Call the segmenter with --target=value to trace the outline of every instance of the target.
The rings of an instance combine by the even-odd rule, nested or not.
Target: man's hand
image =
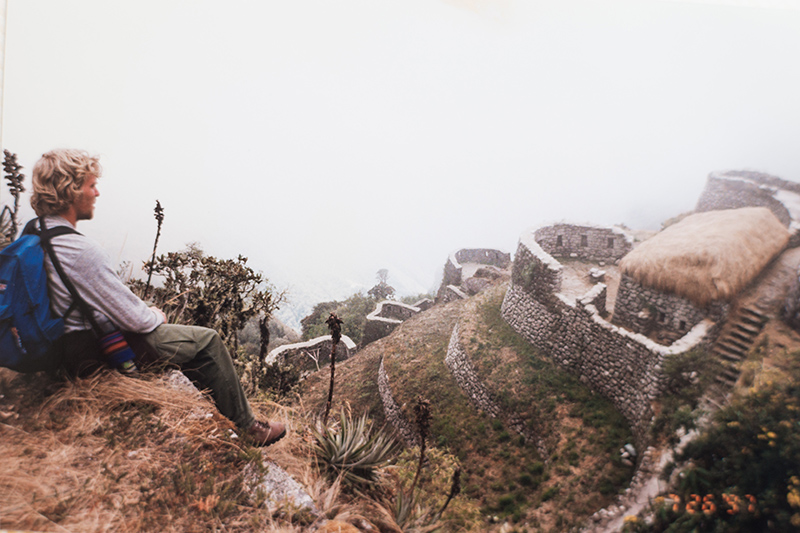
[[[164,312],[159,308],[155,306],[152,306],[148,309],[152,310],[155,314],[160,315],[163,319],[163,323],[167,324],[167,318]]]

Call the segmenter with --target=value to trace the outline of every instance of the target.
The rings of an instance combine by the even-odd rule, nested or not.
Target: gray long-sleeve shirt
[[[138,333],[149,333],[163,322],[163,317],[152,310],[124,284],[112,267],[109,255],[95,242],[82,234],[65,234],[52,239],[52,245],[66,275],[75,287],[80,296],[94,312],[94,317],[100,327],[107,332],[116,328],[126,331]],[[46,262],[52,310],[60,316],[64,314],[72,302],[72,297],[46,254]],[[78,310],[74,310],[65,320],[65,333],[73,331],[91,329],[91,325]],[[72,226],[67,220],[59,216],[47,216],[45,220],[48,228],[65,225]]]

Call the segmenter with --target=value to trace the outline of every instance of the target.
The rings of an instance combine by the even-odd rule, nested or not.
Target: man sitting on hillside
[[[139,353],[146,350],[165,362],[175,365],[201,389],[208,389],[219,411],[233,421],[246,438],[256,445],[266,446],[276,442],[286,434],[282,423],[256,421],[223,341],[214,330],[202,327],[167,324],[165,313],[156,307],[149,307],[126,286],[115,272],[107,255],[97,243],[78,233],[69,233],[52,239],[53,250],[68,279],[91,310],[95,324],[105,333],[121,330],[128,341]],[[99,194],[96,183],[102,172],[98,158],[78,150],[54,150],[43,155],[33,168],[33,192],[31,203],[36,214],[44,220],[47,228],[68,225],[74,228],[79,220],[88,220],[93,217],[96,198]],[[105,359],[90,319],[73,310],[65,319],[65,334],[57,343],[53,353],[55,367],[72,375],[80,375],[104,365]],[[46,261],[52,310],[62,317],[73,301],[70,293],[48,257]]]

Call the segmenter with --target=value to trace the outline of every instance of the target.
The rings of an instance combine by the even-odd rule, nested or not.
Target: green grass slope
[[[462,467],[462,497],[481,510],[482,522],[471,530],[490,530],[497,521],[510,521],[529,531],[568,530],[583,523],[590,515],[611,502],[619,490],[626,488],[633,470],[619,463],[619,449],[632,438],[624,420],[608,402],[538,353],[503,321],[499,311],[505,286],[499,285],[468,300],[437,306],[406,321],[389,336],[365,347],[358,355],[338,365],[334,406],[348,404],[357,414],[367,410],[378,423],[384,421],[377,385],[379,360],[383,357],[392,393],[408,420],[414,420],[411,407],[420,396],[430,401],[433,416],[430,445],[458,459]],[[505,413],[496,419],[478,410],[456,383],[443,361],[455,323],[461,322],[462,342],[479,375]],[[317,411],[323,408],[329,380],[329,369],[324,369],[305,381],[301,394],[306,408]],[[509,428],[504,421],[512,414],[520,416],[528,427],[545,437],[551,457],[541,457],[534,446]],[[450,522],[465,527],[466,520]]]

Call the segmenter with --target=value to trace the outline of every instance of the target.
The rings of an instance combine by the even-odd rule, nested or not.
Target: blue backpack
[[[35,219],[28,224],[20,237],[0,252],[0,366],[20,372],[35,372],[52,368],[53,364],[50,347],[64,332],[64,318],[55,316],[51,310],[47,282],[47,274],[44,261],[45,246],[49,246],[49,238],[68,233],[78,233],[73,227],[58,226],[40,233],[35,229]],[[65,315],[73,311],[71,306]]]

